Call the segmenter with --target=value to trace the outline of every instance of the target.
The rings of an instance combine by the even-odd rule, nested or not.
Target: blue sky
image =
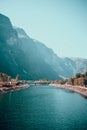
[[[50,48],[51,48],[56,52],[58,56],[78,57],[87,58],[87,0],[0,0],[0,13],[7,15],[11,20],[13,24],[13,25],[24,28],[24,29],[27,33],[29,36],[42,42],[47,46]]]

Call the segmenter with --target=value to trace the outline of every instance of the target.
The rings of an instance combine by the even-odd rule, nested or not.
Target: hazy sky
[[[42,42],[47,46],[50,48],[52,48],[59,56],[78,57],[82,57],[87,58],[87,0],[0,0],[0,13],[7,15],[11,20],[13,24],[13,25],[21,27],[27,32],[29,36]]]

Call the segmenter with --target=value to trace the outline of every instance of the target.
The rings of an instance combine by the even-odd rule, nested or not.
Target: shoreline
[[[66,89],[70,91],[75,92],[86,98],[87,98],[87,88],[83,86],[69,85],[64,84],[64,85],[59,84],[55,83],[50,83],[49,86],[51,86],[62,89]],[[0,87],[0,94],[8,93],[9,92],[13,92],[17,90],[19,90],[30,87],[31,84],[28,84],[26,83],[22,85],[14,85],[11,87]],[[36,85],[36,84],[35,83],[35,85]]]
[[[0,87],[0,94],[8,93],[9,92],[13,92],[17,90],[17,91],[22,89],[30,87],[30,85],[28,84],[25,84],[21,85],[17,85],[10,87]]]
[[[54,83],[48,85],[53,86],[57,88],[65,89],[69,90],[73,92],[75,92],[86,98],[87,98],[87,88],[82,86],[78,86],[68,85],[54,84],[56,83],[52,84]]]

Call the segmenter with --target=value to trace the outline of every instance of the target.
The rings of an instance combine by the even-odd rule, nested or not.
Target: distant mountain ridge
[[[67,58],[61,58],[56,55],[51,49],[47,47],[43,44],[38,41],[31,38],[27,35],[23,29],[19,28],[14,28],[11,23],[9,18],[1,14],[0,15],[0,62],[1,60],[0,67],[0,71],[14,77],[18,74],[20,75],[21,79],[34,79],[32,80],[39,79],[50,79],[54,80],[59,79],[70,77],[71,77],[77,73],[77,72],[81,72],[85,70],[87,66],[87,60],[82,59],[80,60],[73,59]]]

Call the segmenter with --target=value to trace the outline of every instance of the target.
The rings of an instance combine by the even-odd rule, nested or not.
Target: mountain
[[[51,50],[42,44],[38,43],[34,40],[27,36],[23,29],[15,28],[17,29],[13,28],[13,27],[8,17],[4,16],[5,15],[0,14],[0,60],[1,62],[0,67],[0,71],[4,73],[6,73],[14,77],[18,74],[20,75],[21,79],[56,79],[60,79],[57,72],[55,73],[54,69],[46,62],[46,56],[45,51],[47,54],[52,52],[51,51]]]
[[[34,39],[30,38],[22,28],[19,28],[13,27],[11,22],[9,18],[1,14],[0,15],[0,62],[1,60],[0,67],[0,72],[6,73],[11,76],[14,77],[18,74],[19,74],[21,79],[34,79],[32,80],[41,79],[52,79],[52,80],[56,79],[60,79],[64,78],[71,77],[80,71],[80,72],[86,69],[87,63],[87,59],[80,59],[80,60],[72,58],[61,58],[56,55],[53,51],[53,50],[47,47],[42,43]]]
[[[72,58],[72,60],[75,62],[76,66],[77,69],[75,70],[80,73],[85,72],[87,72],[87,59],[77,58]]]

